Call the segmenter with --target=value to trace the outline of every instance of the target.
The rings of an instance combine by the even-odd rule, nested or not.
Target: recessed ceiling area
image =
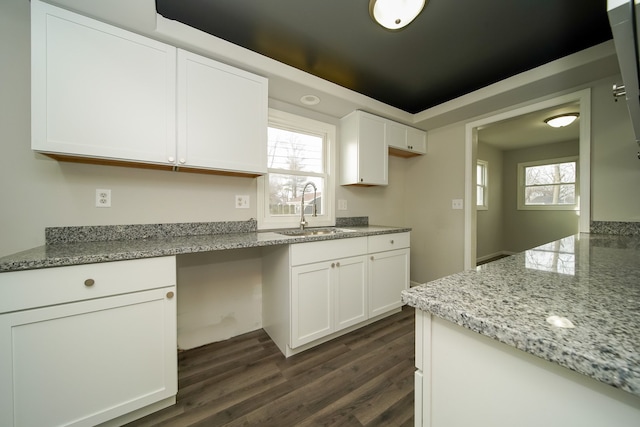
[[[515,75],[612,39],[604,0],[483,0],[430,0],[420,15],[404,29],[394,32],[384,29],[369,16],[369,0],[324,0],[318,1],[278,0],[156,0],[156,11],[165,18],[177,21],[410,113],[416,113]]]

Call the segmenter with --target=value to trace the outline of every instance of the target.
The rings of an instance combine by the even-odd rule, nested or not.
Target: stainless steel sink
[[[332,228],[311,228],[300,230],[302,229],[294,229],[278,231],[277,233],[288,236],[295,236],[302,237],[313,236],[330,235],[340,233],[350,232],[354,232],[355,230],[344,229],[331,227]]]

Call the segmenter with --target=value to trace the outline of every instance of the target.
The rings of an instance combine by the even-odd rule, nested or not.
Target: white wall
[[[429,131],[427,155],[411,159],[406,166],[406,197],[405,206],[407,225],[412,227],[411,240],[411,280],[421,283],[463,270],[464,232],[464,210],[451,210],[451,199],[464,199],[465,163],[465,125],[454,125]]]
[[[614,102],[611,92],[612,84],[622,84],[622,79],[619,75],[603,80],[593,87],[592,96],[592,130],[593,134],[592,151],[591,183],[592,187],[592,220],[603,221],[627,221],[636,222],[640,221],[640,192],[638,188],[640,184],[640,161],[637,156],[640,148],[635,142],[625,100]]]
[[[503,220],[503,250],[510,252],[518,252],[571,235],[579,233],[579,217],[576,211],[556,210],[517,210],[518,176],[518,163],[575,156],[579,155],[579,141],[572,141],[536,146],[522,149],[505,151],[503,159],[503,189],[504,193]]]

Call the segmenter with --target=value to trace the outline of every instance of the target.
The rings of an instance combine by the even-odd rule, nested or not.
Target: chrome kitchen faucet
[[[313,212],[312,216],[317,217],[317,207],[316,202],[317,192],[317,188],[314,183],[308,181],[303,188],[301,198],[301,212],[300,229],[303,230],[306,225],[309,225],[305,219],[304,212],[305,207],[304,204],[304,197],[306,190],[308,186],[312,186],[314,191],[313,208]]]

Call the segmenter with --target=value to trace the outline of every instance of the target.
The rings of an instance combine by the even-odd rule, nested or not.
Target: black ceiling
[[[166,18],[176,20],[304,71],[411,113],[415,113],[509,77],[608,40],[612,38],[606,11],[606,0],[430,0],[421,14],[405,29],[395,32],[383,29],[370,18],[368,10],[369,0],[156,0],[157,11]]]

